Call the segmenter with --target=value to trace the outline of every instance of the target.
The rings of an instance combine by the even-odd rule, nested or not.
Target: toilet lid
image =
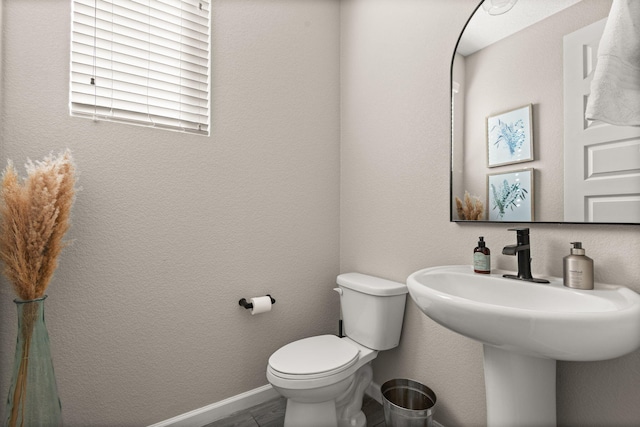
[[[333,373],[338,370],[343,370],[357,362],[359,351],[357,347],[333,335],[323,335],[303,339],[287,344],[272,354],[269,360],[269,364],[271,368],[283,374],[304,376]]]

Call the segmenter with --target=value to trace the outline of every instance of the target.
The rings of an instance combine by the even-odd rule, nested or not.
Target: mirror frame
[[[449,159],[449,222],[460,224],[564,224],[589,225],[638,226],[640,222],[636,223],[619,222],[586,222],[564,221],[501,221],[479,220],[466,220],[454,219],[453,196],[453,176],[454,172],[453,163],[453,151],[454,147],[453,134],[453,113],[452,109],[453,101],[453,67],[458,46],[463,34],[469,23],[475,14],[481,7],[484,0],[480,0],[463,27],[457,40],[454,49],[451,59],[450,66],[449,96],[450,100],[449,104],[450,116]]]

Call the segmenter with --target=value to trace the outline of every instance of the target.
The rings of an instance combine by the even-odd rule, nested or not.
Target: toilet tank
[[[386,350],[396,347],[399,342],[402,328],[407,290],[406,284],[357,273],[346,273],[338,276],[337,281],[341,295],[340,300],[343,322],[344,334],[358,343],[375,350]]]

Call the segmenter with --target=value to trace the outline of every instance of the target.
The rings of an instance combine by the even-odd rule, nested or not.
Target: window
[[[70,83],[70,107],[72,115],[98,119],[118,121],[209,135],[209,90],[210,0],[72,0],[72,20]]]

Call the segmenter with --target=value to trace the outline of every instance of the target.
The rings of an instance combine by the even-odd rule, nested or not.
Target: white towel
[[[588,99],[585,117],[589,120],[600,120],[611,124],[625,126],[640,126],[640,0],[613,0],[611,9],[599,47],[596,67],[591,85],[591,93]]]

